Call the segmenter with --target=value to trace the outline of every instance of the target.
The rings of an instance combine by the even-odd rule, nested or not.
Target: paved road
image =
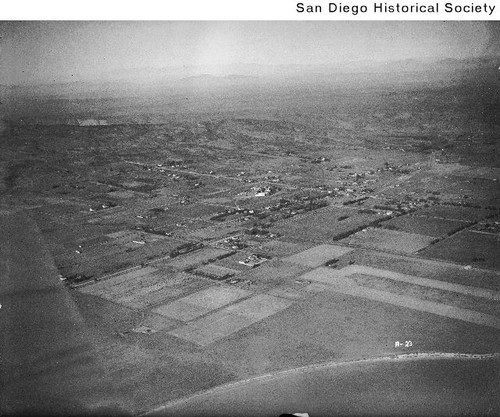
[[[324,416],[369,415],[417,415],[421,416],[450,415],[498,415],[500,411],[500,356],[444,355],[435,355],[406,356],[346,363],[335,363],[313,367],[308,367],[253,379],[240,383],[225,386],[186,399],[173,402],[150,413],[156,416],[276,416],[285,413],[308,413],[311,417]]]

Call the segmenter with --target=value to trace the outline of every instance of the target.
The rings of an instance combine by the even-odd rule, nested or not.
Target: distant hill
[[[382,62],[376,62],[367,60],[331,65],[253,65],[237,64],[221,67],[177,67],[130,69],[104,74],[95,79],[60,83],[51,82],[26,85],[0,85],[0,111],[5,111],[12,107],[21,107],[30,102],[38,108],[37,98],[53,100],[67,99],[76,100],[101,100],[130,97],[162,96],[166,97],[206,89],[228,88],[232,87],[246,89],[256,87],[266,88],[274,86],[296,85],[296,86],[329,84],[342,87],[379,86],[397,85],[415,82],[423,83],[445,81],[446,83],[469,82],[474,83],[483,80],[496,81],[500,80],[500,56],[485,56],[485,57],[462,59],[412,59]]]
[[[209,87],[238,85],[251,84],[259,81],[259,77],[253,76],[243,75],[237,74],[233,74],[222,76],[216,76],[209,74],[203,74],[181,78],[180,82],[185,86],[198,87]]]

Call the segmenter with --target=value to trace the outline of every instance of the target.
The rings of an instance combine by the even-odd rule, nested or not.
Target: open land
[[[127,412],[140,413],[185,396],[226,383],[313,364],[370,358],[404,353],[443,352],[486,354],[500,352],[500,157],[500,79],[497,71],[483,69],[478,76],[410,73],[392,82],[382,77],[293,81],[269,84],[164,87],[149,93],[147,103],[136,97],[80,100],[63,95],[24,102],[6,113],[0,141],[0,213],[6,222],[29,218],[25,241],[36,237],[52,257],[59,276],[79,310],[102,367],[115,386],[114,393],[105,392]]]

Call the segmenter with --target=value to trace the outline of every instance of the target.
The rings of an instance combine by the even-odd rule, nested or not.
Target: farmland
[[[141,413],[155,404],[234,380],[323,361],[393,354],[393,340],[409,328],[427,351],[498,351],[498,309],[493,302],[499,290],[500,177],[498,108],[499,77],[487,67],[478,76],[408,72],[390,80],[376,74],[280,80],[249,81],[245,84],[160,86],[133,96],[79,99],[62,95],[30,99],[7,110],[0,139],[0,214],[22,213],[33,220],[55,263],[59,277],[80,308],[109,371],[123,392],[140,385],[123,403],[128,410]],[[476,324],[491,331],[482,338],[472,336]],[[487,301],[465,286],[492,292]],[[428,313],[437,317],[431,330],[424,321]],[[410,306],[395,319],[397,308]]]

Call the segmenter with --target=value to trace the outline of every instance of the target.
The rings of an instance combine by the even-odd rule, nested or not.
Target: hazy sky
[[[99,78],[103,74],[131,68],[160,68],[172,66],[186,66],[219,67],[235,63],[268,65],[291,64],[332,64],[358,60],[386,61],[399,59],[436,57],[443,58],[462,58],[482,55],[498,38],[498,22],[447,21],[405,22],[306,21],[290,22],[243,22],[239,21],[201,22],[57,22],[44,21],[40,22],[0,22],[0,83],[11,84],[38,82],[63,82]]]

